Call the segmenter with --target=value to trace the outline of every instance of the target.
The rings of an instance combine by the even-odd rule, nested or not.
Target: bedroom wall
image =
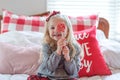
[[[2,10],[3,8],[18,14],[22,14],[27,15],[36,14],[41,12],[45,12],[46,10],[46,0],[0,0],[0,16],[2,14]]]

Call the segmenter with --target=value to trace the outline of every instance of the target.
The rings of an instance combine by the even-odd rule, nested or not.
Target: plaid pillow
[[[18,15],[13,13],[6,10],[3,10],[3,20],[1,28],[1,33],[7,32],[10,31],[32,31],[43,32],[44,30],[44,21],[46,20],[46,16],[42,17],[36,16],[32,16]]]
[[[93,14],[93,15],[82,16],[74,17],[69,16],[71,23],[72,21],[73,31],[79,31],[90,28],[90,27],[95,26],[97,27],[98,19],[98,15]]]

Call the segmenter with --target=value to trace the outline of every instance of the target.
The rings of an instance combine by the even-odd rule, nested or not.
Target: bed
[[[35,74],[38,67],[41,64],[42,58],[43,57],[41,53],[40,55],[42,36],[43,38],[43,33],[34,31],[11,31],[5,32],[5,30],[3,34],[2,32],[0,35],[0,60],[0,80],[27,80],[27,77],[30,75]],[[98,75],[100,74],[89,76],[84,76],[79,78],[78,80],[120,80],[120,65],[119,61],[120,57],[120,43],[117,42],[109,39],[109,23],[105,18],[101,17],[99,19],[98,26],[96,32],[96,38],[99,44],[101,52],[107,66],[110,70],[112,73],[113,74],[105,75]],[[32,15],[29,16],[46,16],[51,12],[46,12],[44,13],[43,13]],[[3,17],[1,14],[0,18],[1,20],[1,24],[4,24],[2,22]],[[12,52],[9,51],[13,50],[12,51]],[[44,20],[43,18],[42,20]],[[2,26],[4,25],[0,25]],[[7,48],[6,46],[7,44]]]

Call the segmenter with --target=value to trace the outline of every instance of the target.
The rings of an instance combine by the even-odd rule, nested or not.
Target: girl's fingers
[[[66,41],[66,39],[65,38],[61,38],[61,42]]]
[[[61,39],[58,43],[61,45],[66,45],[67,42],[66,39]]]
[[[68,50],[69,50],[67,46],[63,46],[63,50],[64,52],[68,52]]]

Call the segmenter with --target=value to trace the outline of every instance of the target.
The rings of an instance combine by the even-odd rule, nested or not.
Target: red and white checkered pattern
[[[10,12],[6,10],[3,10],[3,22],[0,24],[2,24],[1,29],[2,34],[3,32],[14,31],[31,31],[44,32],[44,26],[46,18],[46,16],[43,17],[33,16],[17,15]],[[71,23],[72,21],[73,31],[79,31],[83,30],[87,28],[89,28],[93,26],[96,26],[98,19],[98,15],[91,15],[87,16],[83,16],[73,17],[69,16]]]
[[[3,32],[14,31],[32,31],[43,32],[44,30],[44,23],[46,19],[45,15],[44,17],[34,16],[17,15],[12,13],[6,10],[3,10],[3,20],[1,30],[2,34]]]
[[[93,14],[93,15],[82,16],[74,17],[69,16],[71,23],[72,21],[73,31],[79,31],[90,28],[90,27],[95,26],[97,27],[98,19],[98,15]]]

